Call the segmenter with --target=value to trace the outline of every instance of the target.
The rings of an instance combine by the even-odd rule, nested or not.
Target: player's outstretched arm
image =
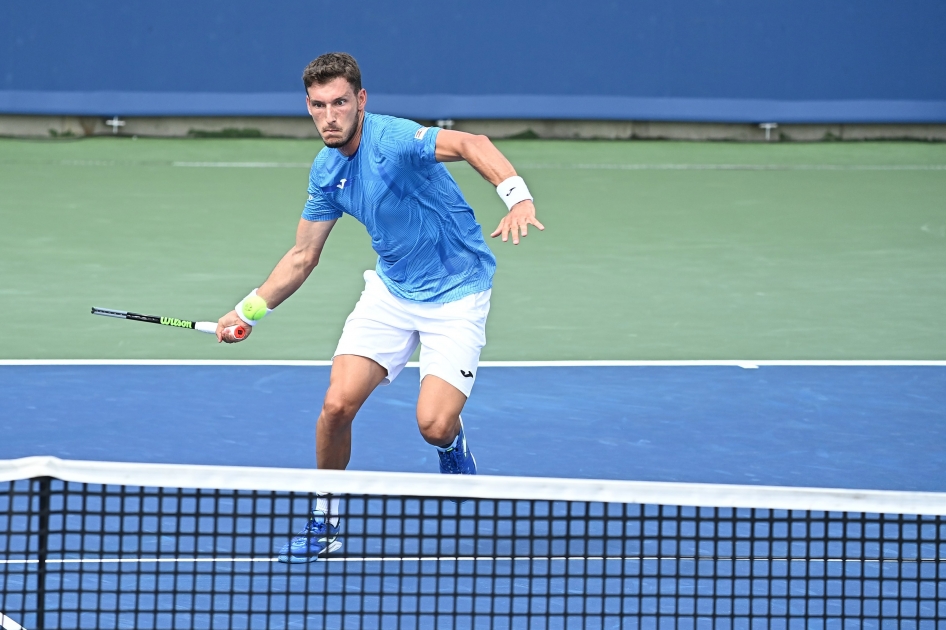
[[[515,182],[502,186],[512,178],[518,178],[514,167],[486,136],[477,135],[450,130],[440,130],[436,139],[436,159],[441,162],[465,160],[499,191],[500,197],[517,194]],[[514,246],[519,244],[519,236],[525,237],[528,233],[528,225],[534,225],[540,230],[544,230],[544,226],[536,219],[536,210],[531,198],[526,198],[512,205],[509,212],[490,236],[501,236],[505,243],[511,233]]]
[[[326,240],[336,221],[308,221],[301,218],[297,230],[295,245],[283,256],[264,283],[257,289],[257,294],[265,300],[267,306],[272,309],[284,301],[300,287],[317,265]],[[227,327],[244,323],[233,309],[218,320],[217,333],[218,341],[233,343],[239,341],[223,331]],[[252,328],[247,327],[248,331],[247,339]]]

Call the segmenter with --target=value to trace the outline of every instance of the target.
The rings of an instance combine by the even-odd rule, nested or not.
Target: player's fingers
[[[507,239],[508,230],[508,226],[507,217],[504,217],[501,221],[499,225],[493,235],[494,236],[501,236],[501,240],[505,242]]]
[[[501,221],[499,225],[497,227],[491,234],[491,238],[494,238],[501,234],[503,226],[503,221]]]
[[[540,231],[545,229],[543,224],[533,217],[529,219],[529,222],[536,226]]]

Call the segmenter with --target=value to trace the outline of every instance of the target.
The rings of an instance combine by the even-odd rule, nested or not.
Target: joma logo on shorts
[[[172,318],[164,317],[160,317],[160,323],[164,325],[186,328],[192,328],[192,322]]]

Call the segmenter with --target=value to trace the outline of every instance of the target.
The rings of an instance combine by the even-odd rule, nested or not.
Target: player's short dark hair
[[[303,73],[302,78],[306,91],[312,84],[324,85],[339,77],[343,77],[348,81],[356,95],[361,91],[362,87],[360,69],[355,59],[349,53],[338,52],[323,54],[308,64]]]

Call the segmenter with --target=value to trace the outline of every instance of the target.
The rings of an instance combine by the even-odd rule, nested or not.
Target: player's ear
[[[363,87],[359,92],[357,96],[358,104],[358,109],[364,109],[366,105],[367,99],[367,92]]]

